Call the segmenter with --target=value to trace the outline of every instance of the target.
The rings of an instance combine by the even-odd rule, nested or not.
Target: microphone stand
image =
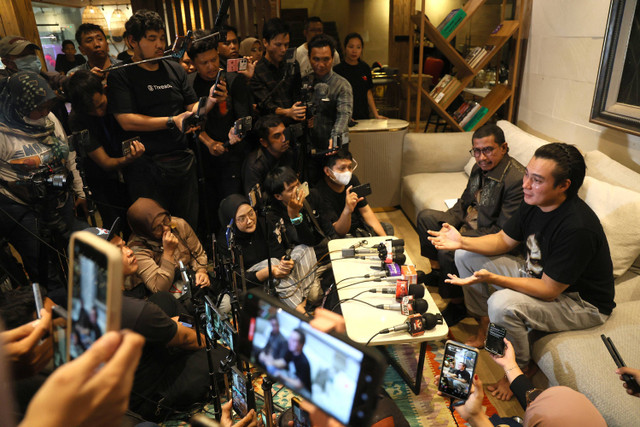
[[[178,261],[182,278],[189,291],[192,304],[194,308],[194,323],[198,347],[202,346],[200,327],[200,322],[203,317],[206,318],[206,314],[203,312],[201,303],[195,296],[193,288],[193,279],[182,261]],[[205,332],[205,349],[207,356],[209,380],[209,393],[208,400],[212,402],[214,407],[214,416],[219,422],[221,418],[221,404],[218,392],[211,352],[213,347]]]

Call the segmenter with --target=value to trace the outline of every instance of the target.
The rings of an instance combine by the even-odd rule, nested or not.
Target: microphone
[[[435,315],[431,313],[427,313],[423,315],[419,314],[414,314],[408,317],[405,323],[389,328],[382,330],[378,333],[383,334],[401,331],[406,331],[413,336],[418,336],[424,334],[424,331],[432,329],[436,326],[443,323],[443,319],[441,314]]]
[[[342,249],[342,257],[345,258],[354,257],[357,255],[361,255],[378,254],[378,250],[373,248],[349,248],[345,249]]]
[[[399,300],[407,295],[411,295],[415,298],[423,298],[425,293],[424,287],[420,285],[411,285],[407,286],[407,282],[403,280],[399,280],[395,287],[375,288],[370,289],[369,292],[376,293],[391,294],[395,294],[397,299]]]
[[[183,290],[182,290],[181,294],[185,294],[187,293],[189,289],[189,285],[191,284],[190,280],[191,280],[188,272],[187,269],[182,261],[180,259],[179,263],[180,271],[184,284]]]
[[[428,307],[428,302],[422,298],[415,298],[410,295],[402,298],[402,300],[400,303],[388,304],[380,304],[375,307],[379,309],[399,311],[404,315],[411,315],[417,313],[423,314],[427,311]]]
[[[372,246],[377,248],[380,250],[387,248],[388,249],[390,244],[391,247],[404,247],[404,239],[394,239],[390,240],[387,240],[378,244],[379,245]]]

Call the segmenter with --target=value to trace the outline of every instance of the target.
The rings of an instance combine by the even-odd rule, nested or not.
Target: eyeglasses
[[[348,170],[348,171],[352,172],[357,168],[358,164],[356,160],[354,159],[353,159],[350,164],[349,166],[343,167],[337,169],[336,172],[344,172]]]
[[[154,233],[162,233],[164,229],[163,227],[166,226],[170,226],[172,221],[171,215],[169,214],[164,214],[164,216],[162,219],[161,223],[153,227],[153,229],[152,229]]]
[[[487,156],[491,154],[494,151],[495,147],[489,146],[481,149],[475,148],[474,148],[470,150],[469,151],[470,154],[475,157],[479,157],[481,153]]]
[[[238,216],[236,219],[237,223],[243,225],[249,220],[255,221],[256,219],[256,215],[255,210],[251,209],[244,215]]]

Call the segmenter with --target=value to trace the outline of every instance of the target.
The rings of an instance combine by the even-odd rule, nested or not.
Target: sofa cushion
[[[592,208],[599,218],[606,234],[610,249],[614,268],[614,276],[620,276],[629,268],[640,253],[640,229],[638,225],[640,217],[640,193],[639,193],[586,176],[578,195]]]
[[[429,208],[443,211],[448,210],[443,200],[459,198],[462,194],[468,182],[468,176],[463,172],[453,172],[451,173],[422,173],[414,174],[403,177],[402,182],[402,199],[410,198],[409,203],[413,205],[413,212],[405,208],[405,203],[403,202],[402,207],[407,216],[415,223],[417,215],[421,210]]]
[[[620,304],[631,301],[640,301],[640,271],[631,267],[629,270],[615,280],[615,300],[616,304]]]
[[[629,189],[640,193],[640,174],[628,168],[599,151],[595,150],[587,152],[584,156],[587,169],[587,176],[591,176],[601,181]]]
[[[517,160],[526,167],[537,148],[550,142],[537,137],[536,137],[524,131],[506,120],[501,120],[496,123],[503,131],[505,135],[505,140],[508,144],[510,149],[509,152],[510,156]]]
[[[549,385],[565,385],[581,392],[594,404],[610,426],[635,426],[640,418],[640,407],[636,398],[629,396],[615,373],[616,366],[600,338],[601,333],[611,337],[627,366],[640,367],[640,354],[637,350],[637,344],[640,340],[640,301],[622,303],[615,308],[609,319],[603,325],[583,330],[549,334],[542,337],[533,344],[532,357],[549,381]]]

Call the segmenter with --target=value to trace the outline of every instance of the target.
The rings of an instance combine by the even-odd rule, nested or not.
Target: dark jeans
[[[420,241],[421,251],[421,255],[432,260],[437,260],[440,265],[440,270],[444,278],[448,274],[458,274],[454,258],[454,251],[437,250],[428,239],[427,229],[437,231],[441,229],[443,223],[448,223],[457,228],[463,221],[448,212],[427,209],[420,212],[417,219],[417,229]],[[439,285],[439,293],[444,298],[459,298],[463,297],[462,287],[445,283],[442,281]]]
[[[73,209],[73,198],[70,194],[65,204],[56,211],[67,229],[65,233],[52,233],[53,240],[47,243],[54,245],[56,252],[42,242],[43,228],[42,220],[33,207],[18,203],[0,193],[0,235],[9,241],[21,256],[23,265],[31,281],[39,283],[46,288],[48,292],[47,296],[57,303],[66,307],[66,284],[64,278],[59,274],[61,270],[53,266],[53,262],[67,263],[66,259],[60,256],[59,252],[65,252],[71,232],[81,230],[90,226],[75,217]],[[41,254],[47,257],[45,265]]]
[[[150,156],[144,155],[126,168],[124,174],[132,203],[140,197],[150,198],[156,201],[173,215],[185,219],[193,229],[197,229],[199,203],[198,198],[196,167],[192,152],[190,156],[192,161],[176,160],[175,162],[169,161],[160,163],[152,160]],[[166,168],[171,167],[171,172]]]

